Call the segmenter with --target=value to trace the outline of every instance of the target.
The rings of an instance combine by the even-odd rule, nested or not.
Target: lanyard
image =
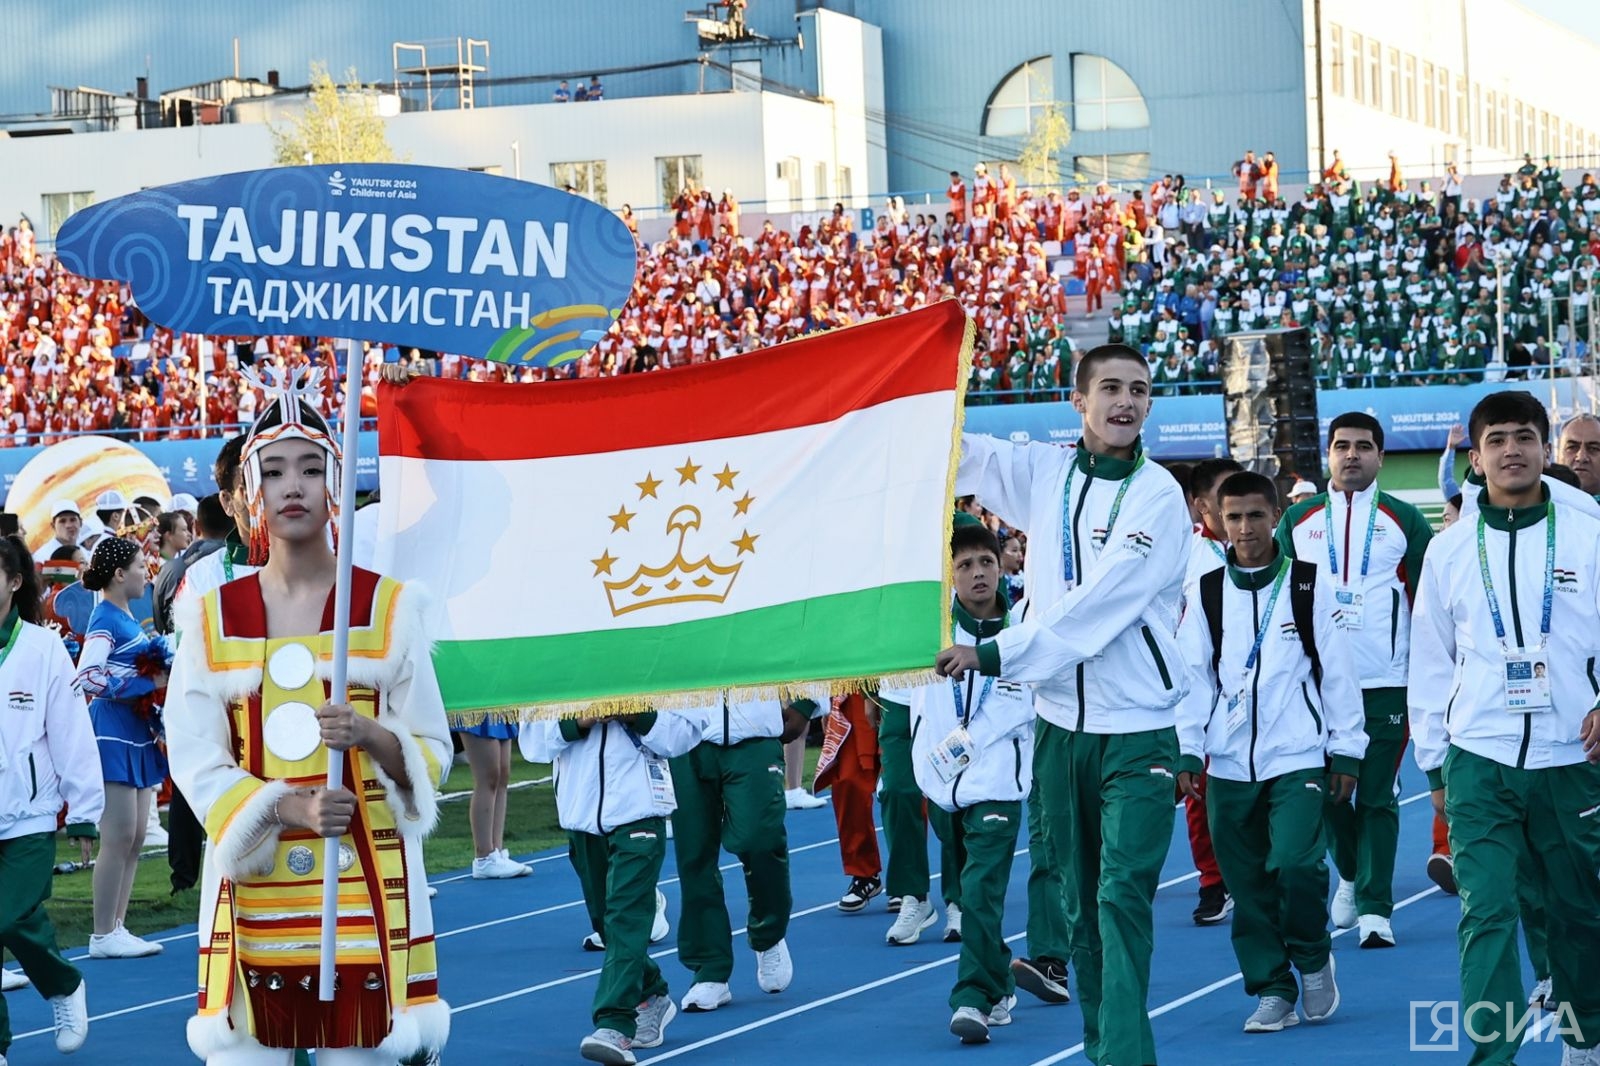
[[[230,582],[234,580],[234,571],[228,546],[225,544],[222,550],[223,554],[222,563],[225,575],[225,581]]]
[[[1375,490],[1364,541],[1362,562],[1360,576],[1364,579],[1368,574],[1372,542],[1374,535],[1377,514],[1379,509]],[[1338,561],[1335,549],[1335,535],[1330,497],[1328,505],[1324,507],[1327,546],[1330,560],[1330,576],[1338,577],[1339,572]],[[1349,584],[1347,572],[1345,584]]]
[[[19,617],[5,633],[5,643],[4,648],[0,650],[0,665],[3,665],[15,646],[17,637],[21,622]]]
[[[1227,558],[1226,554],[1226,550],[1222,548],[1218,542],[1208,537],[1202,535],[1206,542],[1211,548],[1218,558],[1225,563]]]
[[[1075,583],[1075,573],[1073,539],[1073,528],[1071,515],[1072,485],[1077,465],[1075,456],[1070,465],[1063,494],[1063,579],[1070,586]],[[1146,455],[1142,453],[1134,466],[1122,483],[1115,497],[1106,522],[1104,543],[1108,544],[1128,490],[1145,463]]]
[[[1556,534],[1556,513],[1553,502],[1546,505],[1546,553],[1540,629],[1542,647],[1551,631],[1553,599]],[[1497,638],[1504,649],[1507,635],[1497,597],[1493,587],[1486,546],[1485,521],[1480,511],[1477,526],[1477,544],[1480,572],[1492,620]],[[1514,530],[1509,536],[1516,537]]]
[[[963,700],[959,682],[952,678],[950,684],[955,713],[965,727],[974,712],[980,711],[993,688],[995,677],[986,677],[975,707],[972,703],[972,691],[973,685],[972,672],[969,672],[965,702]],[[956,644],[957,625],[952,624],[951,643]],[[1009,623],[1009,611],[1004,622]]]
[[[1271,626],[1275,606],[1290,569],[1287,560],[1280,558],[1278,572],[1256,636],[1247,657],[1243,671],[1247,676],[1254,668],[1266,635]]]

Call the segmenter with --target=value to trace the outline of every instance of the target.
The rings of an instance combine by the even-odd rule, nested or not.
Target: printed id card
[[[958,727],[939,743],[929,755],[931,766],[942,781],[949,782],[968,768],[973,760],[974,753],[972,741],[966,729]]]
[[[1551,711],[1552,705],[1547,656],[1542,649],[1531,653],[1505,653],[1504,670],[1506,710],[1514,714],[1531,714]]]
[[[1364,597],[1362,593],[1345,590],[1336,590],[1336,601],[1339,606],[1341,622],[1346,630],[1358,630],[1363,628]]]
[[[1227,734],[1231,736],[1244,725],[1248,718],[1248,697],[1244,689],[1240,688],[1228,697],[1225,723]]]
[[[646,767],[652,801],[656,807],[676,808],[675,790],[668,764],[663,760],[656,758],[646,758]]]

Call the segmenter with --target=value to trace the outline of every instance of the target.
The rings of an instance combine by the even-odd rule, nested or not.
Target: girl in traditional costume
[[[264,567],[183,604],[166,722],[173,777],[206,827],[209,839],[201,894],[199,1012],[189,1023],[190,1048],[212,1066],[277,1066],[289,1063],[295,1048],[317,1049],[319,1066],[359,1066],[430,1060],[445,1043],[450,1010],[438,994],[433,927],[420,845],[437,818],[436,792],[451,761],[451,744],[417,589],[357,568],[351,590],[348,703],[330,703],[336,563],[326,532],[339,498],[339,449],[310,398],[317,394],[316,374],[280,383],[252,428],[242,456],[252,562]],[[339,838],[339,895],[335,990],[331,1003],[318,999],[324,837]],[[324,787],[329,751],[343,752],[345,789]]]

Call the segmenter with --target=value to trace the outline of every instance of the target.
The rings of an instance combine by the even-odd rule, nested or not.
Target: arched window
[[[1072,128],[1076,130],[1092,131],[1147,128],[1150,124],[1148,109],[1135,83],[1123,69],[1103,57],[1090,54],[1075,54],[1072,58],[1073,92]]]
[[[1053,62],[1049,55],[1026,62],[1009,73],[991,95],[985,114],[982,134],[994,137],[1025,137],[1030,133],[1037,114],[1054,99]]]

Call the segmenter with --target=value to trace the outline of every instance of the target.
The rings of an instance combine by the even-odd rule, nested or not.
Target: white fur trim
[[[273,866],[276,845],[282,828],[273,815],[279,799],[295,790],[287,781],[274,780],[266,783],[245,801],[229,822],[222,838],[212,841],[210,857],[223,877],[232,880],[267,874]]]
[[[387,715],[381,715],[375,723],[394,736],[399,744],[410,787],[404,790],[388,775],[375,757],[370,760],[375,774],[385,788],[388,802],[395,815],[397,830],[402,837],[422,839],[431,834],[438,820],[437,796],[432,777],[419,744],[403,723]]]
[[[205,647],[203,595],[179,596],[174,605],[174,621],[179,640],[176,656],[185,662],[188,685],[225,704],[261,691],[262,670],[260,665],[212,672],[206,659]],[[206,556],[201,563],[213,557]]]
[[[451,1014],[449,1004],[442,999],[410,1008],[398,1008],[393,1015],[390,1034],[377,1049],[383,1056],[405,1062],[423,1050],[437,1052],[443,1049],[449,1037]]]
[[[353,658],[349,660],[347,678],[349,683],[382,689],[393,683],[415,648],[432,649],[428,618],[432,608],[431,600],[420,584],[410,581],[402,584],[393,601],[393,618],[390,644],[383,658]],[[317,676],[326,681],[331,680],[332,662],[319,658],[316,665]]]
[[[189,1018],[186,1027],[187,1042],[192,1052],[203,1061],[207,1061],[219,1052],[241,1045],[248,1039],[248,1034],[232,1025],[227,1011],[214,1014],[197,1014]]]

